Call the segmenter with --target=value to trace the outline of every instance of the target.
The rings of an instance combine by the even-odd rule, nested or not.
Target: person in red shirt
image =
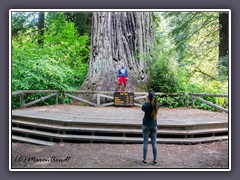
[[[118,92],[121,92],[121,86],[123,82],[124,85],[124,92],[126,92],[126,86],[128,78],[128,72],[127,68],[124,67],[124,63],[121,63],[121,66],[118,70],[117,77],[118,75],[118,82],[119,86],[118,88]]]

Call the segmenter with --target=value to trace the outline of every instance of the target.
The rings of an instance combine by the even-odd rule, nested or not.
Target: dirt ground
[[[14,142],[12,144],[12,168],[78,168],[76,169],[85,168],[131,168],[135,169],[140,168],[159,168],[163,169],[168,168],[173,169],[178,168],[182,169],[189,168],[201,168],[205,169],[212,168],[216,169],[220,168],[227,169],[229,168],[228,155],[229,157],[228,148],[228,141],[221,141],[223,142],[218,142],[190,145],[158,144],[158,165],[151,165],[152,157],[152,149],[149,143],[148,148],[148,159],[147,157],[148,164],[145,166],[141,164],[142,154],[142,144],[121,144],[75,143],[60,143],[50,147],[48,146],[43,146]]]

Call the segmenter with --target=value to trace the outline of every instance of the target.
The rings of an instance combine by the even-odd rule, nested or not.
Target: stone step
[[[139,129],[131,129],[111,128],[96,128],[76,127],[68,127],[56,125],[52,125],[39,123],[33,122],[27,122],[19,120],[12,120],[12,123],[18,125],[26,126],[31,127],[40,128],[46,131],[51,130],[61,131],[70,132],[82,132],[101,133],[108,133],[117,134],[115,133],[122,134],[140,134],[142,133],[141,128],[140,126]],[[208,134],[221,133],[228,132],[228,128],[217,128],[215,129],[207,129],[187,130],[174,130],[158,129],[158,134],[163,135],[189,135],[204,134]]]
[[[140,137],[125,137],[105,136],[101,136],[81,135],[61,134],[52,133],[48,132],[41,132],[41,131],[25,129],[13,127],[11,131],[16,132],[24,134],[37,136],[58,139],[62,141],[64,140],[80,141],[99,142],[105,142],[124,143],[142,143],[142,138]],[[227,140],[229,136],[211,136],[213,137],[193,138],[157,138],[157,142],[160,143],[165,143],[184,144],[193,144],[197,143],[210,142],[222,140]]]
[[[34,139],[32,138],[24,137],[13,135],[12,136],[12,140],[17,141],[26,142],[34,144],[49,146],[52,146],[56,143],[52,142],[46,141]]]

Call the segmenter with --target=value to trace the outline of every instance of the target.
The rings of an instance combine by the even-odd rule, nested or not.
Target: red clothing
[[[123,77],[120,76],[118,80],[118,84],[122,84],[123,81],[124,85],[128,84],[127,83],[127,79],[126,76],[121,76]]]

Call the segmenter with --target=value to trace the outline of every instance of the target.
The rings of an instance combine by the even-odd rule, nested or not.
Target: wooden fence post
[[[20,96],[20,108],[23,108],[24,98],[24,93],[21,93]]]
[[[63,90],[62,95],[62,104],[65,104],[65,94]]]
[[[194,98],[195,97],[191,96],[191,107],[194,108]]]
[[[100,106],[100,95],[101,94],[97,93],[97,105]]]
[[[186,91],[184,94],[184,106],[187,107],[187,105],[188,93]]]
[[[55,102],[56,106],[58,103],[58,93],[56,93],[56,97]]]

